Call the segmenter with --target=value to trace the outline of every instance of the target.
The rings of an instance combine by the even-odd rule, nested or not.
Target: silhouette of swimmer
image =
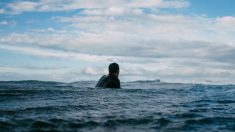
[[[111,63],[109,66],[109,75],[103,75],[100,79],[96,85],[96,87],[107,88],[121,88],[120,85],[120,81],[118,77],[119,75],[119,65],[116,63]]]

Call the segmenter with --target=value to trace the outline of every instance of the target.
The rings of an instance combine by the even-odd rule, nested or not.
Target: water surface
[[[110,89],[94,88],[95,82],[84,82],[66,83],[52,82],[30,81],[22,81],[14,82],[0,82],[0,131],[48,131],[52,130],[57,131],[124,131],[132,132],[145,131],[229,131],[235,131],[235,85],[209,85],[197,84],[163,83],[156,81],[142,81],[122,83],[122,89]]]

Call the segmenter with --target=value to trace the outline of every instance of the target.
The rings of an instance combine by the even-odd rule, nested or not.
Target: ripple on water
[[[235,131],[235,106],[235,86],[222,86],[200,85],[166,84],[150,83],[142,84],[128,83],[127,86],[131,89],[105,89],[85,88],[90,87],[91,83],[85,87],[86,83],[82,83],[82,88],[78,82],[78,87],[69,86],[69,84],[64,84],[57,87],[58,83],[36,82],[38,81],[28,81],[19,83],[15,82],[4,83],[4,87],[0,85],[0,132],[9,131],[78,131],[135,131],[197,131]]]

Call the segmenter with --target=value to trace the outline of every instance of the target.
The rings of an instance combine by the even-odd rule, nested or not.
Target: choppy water
[[[47,131],[51,130],[58,131],[120,131],[136,132],[141,131],[226,131],[235,131],[235,85],[213,85],[191,84],[171,84],[147,81],[138,82],[122,83],[123,89],[101,89],[93,88],[96,82],[80,82],[67,84],[54,82],[25,81],[19,82],[0,82],[0,131]]]

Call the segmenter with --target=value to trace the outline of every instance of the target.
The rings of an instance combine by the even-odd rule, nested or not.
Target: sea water
[[[0,82],[0,131],[68,131],[93,131],[97,132],[104,131],[130,132],[147,131],[149,132],[154,131],[235,131],[235,85],[215,85],[193,84],[167,83],[162,83],[158,81],[142,81],[122,83],[122,89],[94,88],[95,82],[85,81],[81,82],[69,83],[30,81],[12,81],[8,82]]]

